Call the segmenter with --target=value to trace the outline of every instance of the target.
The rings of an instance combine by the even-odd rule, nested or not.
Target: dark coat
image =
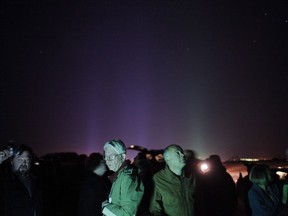
[[[237,207],[237,201],[236,186],[230,174],[225,171],[224,167],[222,168],[216,168],[204,174],[202,178],[198,181],[201,181],[201,189],[202,196],[200,202],[201,204],[200,215],[211,216],[232,216],[235,211]]]
[[[83,181],[81,182],[79,198],[78,213],[79,216],[102,216],[102,210],[101,206],[102,202],[108,199],[108,197],[111,185],[108,178],[107,179],[106,181],[104,177],[101,177],[95,174],[91,171],[87,171],[87,172]]]
[[[267,191],[269,192],[266,192],[256,184],[254,184],[251,188],[248,193],[249,201],[252,211],[252,216],[269,216],[282,215],[286,215],[284,214],[280,214],[280,213],[284,207],[282,203],[281,202],[281,198],[279,189],[277,185],[276,184],[272,184],[268,186]]]
[[[1,177],[0,184],[0,216],[34,216],[34,212],[36,212],[36,216],[42,216],[42,193],[38,184],[34,176],[29,176],[31,188],[31,195],[28,191],[23,183],[19,180],[17,176],[12,173]]]

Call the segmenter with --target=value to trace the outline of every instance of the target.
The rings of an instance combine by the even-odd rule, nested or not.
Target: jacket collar
[[[164,169],[165,176],[166,176],[170,179],[180,179],[184,177],[184,173],[182,170],[182,174],[179,176],[172,172],[167,164],[166,165]]]
[[[118,170],[119,171],[117,171],[112,175],[108,176],[109,179],[112,184],[117,178],[120,172],[127,166],[131,163],[130,160],[125,160],[122,164]]]

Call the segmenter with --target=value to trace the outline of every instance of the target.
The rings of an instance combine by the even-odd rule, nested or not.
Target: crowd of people
[[[237,202],[240,195],[245,201],[245,216],[287,216],[287,196],[284,189],[286,184],[277,180],[277,176],[273,175],[267,165],[254,165],[248,175],[236,184],[223,165],[218,155],[212,155],[206,160],[209,164],[210,168],[209,172],[201,173],[197,167],[197,160],[192,150],[183,150],[180,145],[172,144],[166,147],[163,152],[163,162],[156,162],[147,159],[146,155],[140,152],[131,163],[127,158],[127,152],[125,144],[119,139],[107,141],[103,146],[104,154],[98,153],[92,153],[75,167],[67,167],[43,165],[38,169],[34,167],[32,149],[24,145],[16,147],[5,147],[0,152],[0,216],[96,216],[100,215],[113,216],[226,216],[237,216]]]

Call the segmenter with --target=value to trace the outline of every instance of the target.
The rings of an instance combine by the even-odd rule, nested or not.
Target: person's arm
[[[108,204],[104,207],[104,209],[106,208],[113,213],[118,216],[125,215],[132,215],[136,214],[137,209],[140,203],[143,196],[144,190],[142,183],[139,186],[138,178],[134,178],[130,175],[125,174],[121,176],[120,189],[121,198],[120,196],[119,198],[121,201],[121,206],[114,203],[113,202]]]
[[[161,214],[163,210],[162,197],[160,193],[158,192],[156,182],[154,178],[153,177],[153,182],[154,186],[153,190],[152,199],[151,199],[149,211],[150,211],[151,215],[156,216],[161,215]]]

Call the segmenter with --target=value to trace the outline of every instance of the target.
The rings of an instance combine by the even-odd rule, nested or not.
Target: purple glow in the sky
[[[221,5],[212,1],[204,3],[194,1],[181,3],[174,2],[136,1],[131,4],[101,2],[56,2],[28,4],[20,1],[13,4],[9,2],[4,6],[2,39],[3,73],[1,84],[1,144],[5,144],[10,140],[31,145],[37,154],[41,155],[49,152],[66,151],[74,151],[88,154],[95,151],[102,152],[102,146],[109,139],[120,138],[128,145],[140,145],[150,149],[161,149],[172,143],[177,143],[185,149],[193,149],[199,157],[205,158],[212,154],[218,154],[224,159],[239,156],[271,157],[284,156],[287,148],[288,110],[287,64],[286,37],[287,23],[283,22],[287,17],[287,3],[271,6],[269,1],[257,1],[246,5],[241,2],[225,3]]]

